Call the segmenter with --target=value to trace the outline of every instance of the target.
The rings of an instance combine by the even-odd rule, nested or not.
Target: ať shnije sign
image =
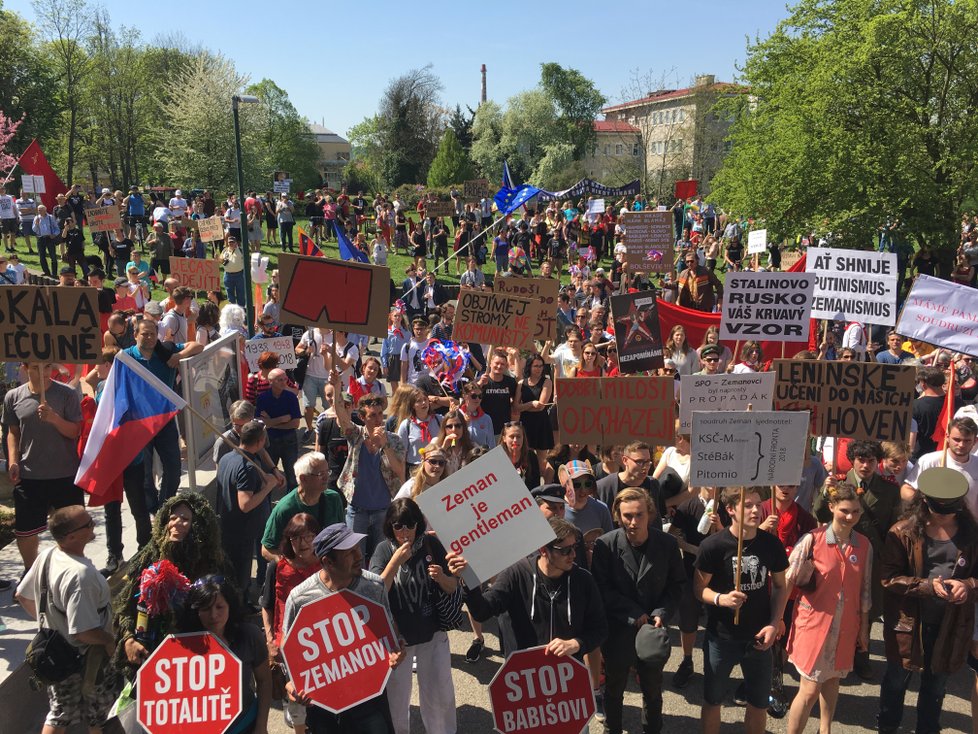
[[[670,272],[674,267],[674,246],[673,221],[671,212],[648,211],[628,212],[621,216],[622,225],[625,229],[624,243],[626,248],[626,262],[630,272]]]
[[[615,343],[617,347],[620,372],[624,374],[633,374],[663,368],[664,359],[660,325],[654,290],[634,293],[611,296],[610,303],[614,324]]]
[[[319,707],[337,714],[378,696],[383,692],[390,674],[389,655],[400,649],[390,618],[384,605],[347,589],[343,589],[301,607],[283,638],[282,655],[293,685]]]
[[[749,255],[765,253],[767,247],[767,229],[752,230],[748,234],[748,246],[747,251]]]
[[[775,375],[772,371],[746,374],[685,375],[681,376],[680,401],[680,432],[690,433],[692,429],[692,411],[746,411],[749,405],[754,410],[764,411],[771,410],[775,383]]]
[[[805,441],[808,429],[809,417],[807,412],[771,411],[740,411],[712,412],[694,411],[692,415],[690,486],[703,487],[798,485],[806,458]]]
[[[220,268],[217,260],[206,258],[202,259],[170,256],[170,276],[178,280],[180,284],[195,291],[221,290]]]
[[[909,366],[847,361],[793,360],[776,359],[773,364],[776,377],[774,408],[781,411],[810,411],[812,435],[850,438],[860,440],[905,442],[909,440],[915,387],[916,369]]]
[[[970,286],[952,282],[928,275],[920,275],[916,279],[904,304],[896,329],[900,335],[955,351],[978,357],[978,290]]]
[[[533,337],[541,342],[549,341],[555,342],[557,338],[557,324],[556,313],[558,306],[559,282],[553,278],[542,278],[500,277],[495,279],[493,287],[495,292],[506,295],[512,295],[528,298],[539,297],[541,305],[540,314],[536,321],[536,329]]]
[[[580,661],[571,656],[558,657],[547,652],[545,645],[511,652],[489,684],[489,693],[495,729],[502,734],[580,734],[595,712],[595,703],[588,670]]]
[[[895,253],[887,253],[812,247],[807,250],[806,271],[816,275],[812,313],[812,318],[851,321],[892,326],[896,321],[897,271],[897,257]]]
[[[498,572],[552,541],[554,534],[523,481],[516,472],[504,448],[499,446],[419,495],[417,502],[431,526],[446,549],[462,555],[469,563],[462,576],[469,585],[485,582]]]
[[[241,713],[243,699],[241,662],[218,637],[206,632],[168,635],[137,671],[137,719],[148,734],[223,734]]]
[[[3,361],[46,362],[77,364],[90,364],[98,361],[101,354],[103,337],[100,325],[97,292],[95,288],[17,285],[0,287],[0,357]]]
[[[542,307],[539,298],[526,298],[493,292],[462,289],[459,293],[453,332],[454,341],[471,342],[524,349],[532,348]]]
[[[672,445],[675,437],[675,412],[674,379],[667,376],[620,376],[605,378],[571,378],[557,379],[555,383],[555,398],[559,404],[558,419],[561,443],[578,443],[590,445],[626,444],[635,441],[644,441],[653,445]]]
[[[790,342],[807,342],[809,338],[813,293],[816,277],[813,273],[737,272],[727,275],[721,313],[720,340],[731,341],[750,339]]]
[[[201,240],[206,241],[216,241],[223,240],[224,234],[224,223],[220,216],[212,216],[212,217],[195,220],[200,236]]]
[[[293,336],[282,336],[270,338],[255,338],[245,341],[245,356],[250,372],[258,372],[258,359],[264,352],[276,352],[279,356],[278,368],[289,370],[296,368],[296,360]]]
[[[90,230],[93,232],[112,232],[122,228],[120,211],[118,206],[111,206],[90,208],[85,210],[84,214]]]

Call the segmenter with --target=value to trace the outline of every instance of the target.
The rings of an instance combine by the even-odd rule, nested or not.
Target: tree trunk
[[[71,187],[73,180],[74,152],[76,135],[77,119],[77,112],[76,105],[73,101],[69,106],[70,119],[69,124],[68,151],[68,158],[66,176],[67,174],[67,185]]]

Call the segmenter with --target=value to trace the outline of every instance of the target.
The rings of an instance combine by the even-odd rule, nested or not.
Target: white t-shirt
[[[168,203],[174,217],[182,217],[186,212],[188,205],[186,199],[174,197]]]
[[[17,587],[16,593],[37,603],[41,595],[40,575],[49,554],[51,559],[48,575],[47,627],[58,631],[77,647],[88,649],[74,637],[79,633],[99,628],[108,632],[112,631],[111,594],[108,584],[95,567],[91,560],[85,557],[70,555],[56,546],[43,551]]]
[[[310,348],[306,376],[322,379],[328,379],[328,373],[325,368],[323,356],[320,354],[320,350],[324,343],[323,337],[319,334],[317,329],[309,329],[303,335],[300,341],[300,345]]]
[[[853,349],[862,359],[865,355],[867,346],[865,330],[861,324],[854,322],[848,326],[844,333],[842,347]]]
[[[553,351],[551,357],[554,363],[559,369],[558,377],[571,377],[572,370],[580,364],[580,357],[575,356],[565,341]]]
[[[9,195],[0,195],[0,219],[17,219],[17,211],[13,197]]]
[[[337,360],[344,359],[351,361],[354,365],[359,359],[360,353],[358,347],[348,338],[347,343],[342,346],[337,346],[336,350],[337,356]],[[354,367],[349,367],[340,372],[341,384],[347,391],[351,380],[356,378]],[[332,335],[325,336],[325,344],[332,344]]]
[[[407,364],[407,382],[414,385],[419,375],[426,373],[428,369],[421,359],[421,354],[428,343],[428,339],[420,341],[413,338],[402,347],[400,358],[402,363]]]
[[[955,460],[952,454],[948,451],[946,466],[959,472],[967,479],[969,488],[965,501],[973,516],[978,517],[978,456],[970,455],[968,461],[962,464]],[[913,470],[912,469],[904,482],[917,490],[918,482],[920,473],[928,469],[941,466],[943,451],[936,451],[921,456]]]
[[[168,208],[161,206],[157,206],[153,211],[153,218],[154,222],[169,223],[170,211]]]

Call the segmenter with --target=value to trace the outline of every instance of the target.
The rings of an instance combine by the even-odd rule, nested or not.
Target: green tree
[[[351,163],[345,168],[344,178],[349,180],[353,179],[365,186],[364,190],[379,192],[383,187],[383,181],[381,173],[383,162],[383,151],[379,118],[375,115],[365,119],[350,129],[348,133],[348,137],[351,144]]]
[[[728,111],[735,116],[731,134],[732,150],[713,182],[713,197],[726,208],[764,218],[768,227],[783,236],[806,230],[832,231],[841,244],[866,247],[885,218],[900,220],[905,233],[918,242],[938,247],[955,245],[958,217],[962,204],[976,197],[975,167],[978,155],[978,49],[978,0],[801,0],[768,38],[750,44],[743,77],[751,93],[731,102]]]
[[[473,118],[472,132],[473,142],[470,151],[470,156],[479,173],[483,176],[498,181],[504,156],[501,146],[503,115],[502,109],[496,102],[489,100],[479,106]]]
[[[607,99],[594,86],[592,82],[575,69],[569,68],[565,69],[559,63],[541,63],[541,87],[553,101],[558,113],[558,125],[561,129],[561,137],[563,141],[572,145],[575,159],[580,159],[593,151],[596,139],[593,123]]]
[[[50,58],[42,52],[34,28],[17,13],[0,8],[0,68],[3,72],[0,76],[0,108],[13,120],[24,119],[7,146],[9,151],[21,153],[27,147],[32,139],[37,138],[44,142],[54,128],[60,113],[58,83]]]
[[[318,164],[320,154],[318,145],[305,120],[300,117],[286,92],[268,78],[247,87],[247,93],[258,97],[261,102],[251,120],[255,127],[253,131],[249,131],[249,139],[258,142],[256,153],[259,174],[267,182],[261,186],[267,188],[275,170],[289,171],[293,178],[293,187],[298,190],[317,187],[320,179]]]
[[[457,104],[447,121],[447,126],[452,129],[458,142],[462,149],[468,152],[471,148],[473,140],[473,126],[474,118],[476,113],[469,107],[465,107],[468,111],[468,116],[461,111],[461,106]]]
[[[434,158],[443,128],[443,117],[439,101],[442,84],[429,67],[414,69],[391,81],[382,97],[377,121],[381,148],[381,175],[385,184],[392,188],[404,183],[418,183],[425,179],[429,166]]]
[[[459,142],[452,128],[447,128],[443,136],[438,151],[428,171],[427,184],[432,187],[444,187],[471,178],[472,172],[468,157]]]

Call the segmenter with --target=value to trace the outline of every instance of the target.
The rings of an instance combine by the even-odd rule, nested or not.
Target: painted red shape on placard
[[[357,324],[367,324],[370,311],[370,298],[373,273],[368,270],[349,267],[343,264],[324,260],[298,260],[293,272],[283,306],[288,311],[311,323],[317,322],[324,311],[328,321],[336,323]]]

